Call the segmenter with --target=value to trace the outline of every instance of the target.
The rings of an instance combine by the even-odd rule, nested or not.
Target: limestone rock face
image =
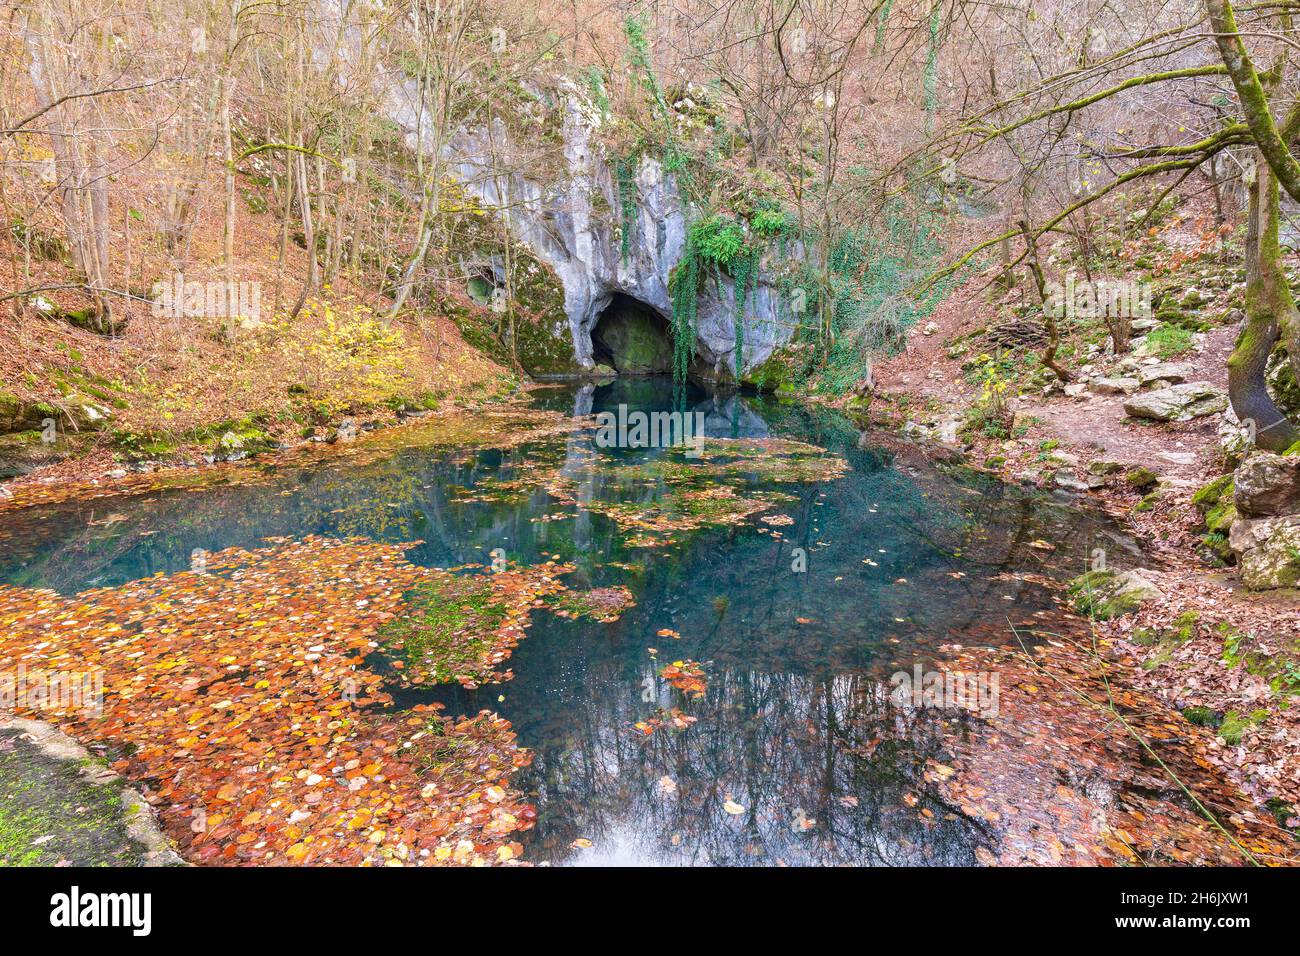
[[[1240,514],[1247,517],[1265,517],[1300,513],[1300,457],[1290,457],[1268,453],[1256,453],[1247,458],[1238,468],[1233,480],[1235,506]]]
[[[546,108],[560,113],[564,164],[543,182],[527,177],[510,157],[519,150],[503,122],[459,129],[441,151],[463,189],[486,208],[497,211],[520,243],[555,272],[563,291],[564,322],[547,331],[555,338],[567,337],[574,371],[592,370],[599,360],[591,336],[615,295],[623,294],[653,309],[666,323],[673,314],[668,280],[685,247],[689,211],[678,190],[675,176],[654,159],[642,156],[635,171],[635,202],[625,223],[612,161],[592,134],[603,124],[601,113],[567,80]],[[695,347],[697,366],[720,377],[735,373],[737,341],[733,284],[726,278],[707,283],[699,295]],[[757,281],[744,309],[740,366],[744,375],[764,364],[791,337],[793,324],[784,317],[786,309],[765,263],[760,263]],[[417,139],[421,130],[419,89],[413,80],[386,88],[388,117],[402,127],[412,148],[431,148]],[[632,231],[625,256],[620,229]]]
[[[1159,421],[1182,422],[1224,411],[1229,406],[1226,393],[1207,382],[1194,382],[1174,385],[1131,397],[1124,405],[1125,412],[1134,417]]]
[[[67,459],[71,454],[65,443],[52,444],[43,442],[36,431],[0,435],[0,482],[26,474],[42,466],[56,463]]]

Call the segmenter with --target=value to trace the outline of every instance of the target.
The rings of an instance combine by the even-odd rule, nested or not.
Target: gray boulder
[[[1240,514],[1247,517],[1265,517],[1300,513],[1300,457],[1290,457],[1269,453],[1256,453],[1247,458],[1237,469],[1234,476],[1234,502]]]
[[[1133,397],[1124,403],[1125,412],[1133,417],[1168,422],[1182,422],[1224,411],[1228,405],[1227,394],[1206,381],[1173,385]]]
[[[1106,479],[1100,475],[1088,474],[1081,478],[1077,477],[1073,469],[1067,468],[1061,468],[1054,474],[1053,481],[1056,486],[1070,491],[1085,492],[1094,490],[1104,487],[1106,483]]]
[[[1090,389],[1097,394],[1109,395],[1120,394],[1133,394],[1140,390],[1141,383],[1137,378],[1124,376],[1116,376],[1114,377],[1100,377],[1093,380],[1090,384]]]
[[[1137,375],[1140,385],[1147,386],[1162,381],[1170,385],[1185,383],[1194,373],[1190,366],[1182,364],[1163,362],[1142,367],[1138,370]]]
[[[1253,591],[1295,586],[1300,579],[1300,515],[1283,516],[1251,519],[1240,519],[1234,522],[1229,533],[1229,548],[1237,554],[1242,584]]]

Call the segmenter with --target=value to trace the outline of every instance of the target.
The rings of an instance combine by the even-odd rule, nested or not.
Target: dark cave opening
[[[611,366],[621,375],[662,375],[671,373],[673,366],[673,343],[669,323],[658,311],[636,298],[617,292],[598,317],[591,334],[594,359]]]

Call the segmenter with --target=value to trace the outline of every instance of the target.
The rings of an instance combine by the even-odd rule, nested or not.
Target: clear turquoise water
[[[707,413],[708,434],[720,437],[786,437],[816,444],[847,459],[852,471],[832,481],[798,484],[751,483],[794,496],[777,510],[794,518],[778,541],[755,520],[683,534],[666,549],[630,548],[612,520],[535,488],[511,499],[466,500],[502,481],[562,468],[585,495],[652,505],[666,489],[609,475],[610,463],[634,464],[664,455],[661,449],[598,449],[589,429],[505,451],[421,448],[418,441],[370,464],[326,459],[307,465],[265,465],[266,481],[257,485],[160,492],[35,508],[1,516],[0,581],[70,592],[188,568],[192,551],[259,546],[267,536],[362,536],[384,541],[424,540],[407,554],[415,563],[441,567],[490,562],[494,548],[523,564],[557,555],[579,568],[567,581],[572,587],[627,585],[638,603],[613,625],[540,613],[510,662],[516,679],[471,692],[449,687],[420,696],[395,691],[400,706],[436,697],[457,713],[491,708],[511,720],[536,759],[515,781],[537,802],[538,824],[528,838],[529,859],[559,863],[966,864],[990,837],[983,825],[960,814],[923,823],[905,801],[928,759],[944,760],[944,738],[978,717],[958,712],[891,708],[881,694],[890,673],[942,657],[941,645],[1014,644],[1011,623],[1042,632],[1052,593],[1032,578],[1076,575],[1092,547],[1132,548],[1103,515],[957,467],[937,466],[906,445],[887,451],[833,413],[759,399],[690,393],[689,405]],[[626,405],[646,411],[673,407],[671,384],[644,379],[588,390],[560,386],[535,392],[536,405],[570,414]],[[705,697],[689,702],[654,674],[663,662],[687,658],[704,662],[709,681]],[[641,735],[631,725],[673,705],[699,720],[689,730]],[[806,572],[792,570],[794,547],[806,553]],[[591,849],[571,849],[578,837],[593,841]],[[745,809],[728,814],[726,800]]]

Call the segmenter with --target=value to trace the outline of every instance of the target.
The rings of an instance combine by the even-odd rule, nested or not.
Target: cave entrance
[[[672,373],[674,348],[669,323],[659,312],[640,300],[617,292],[599,315],[591,335],[594,359],[613,367],[621,375],[665,375]]]

